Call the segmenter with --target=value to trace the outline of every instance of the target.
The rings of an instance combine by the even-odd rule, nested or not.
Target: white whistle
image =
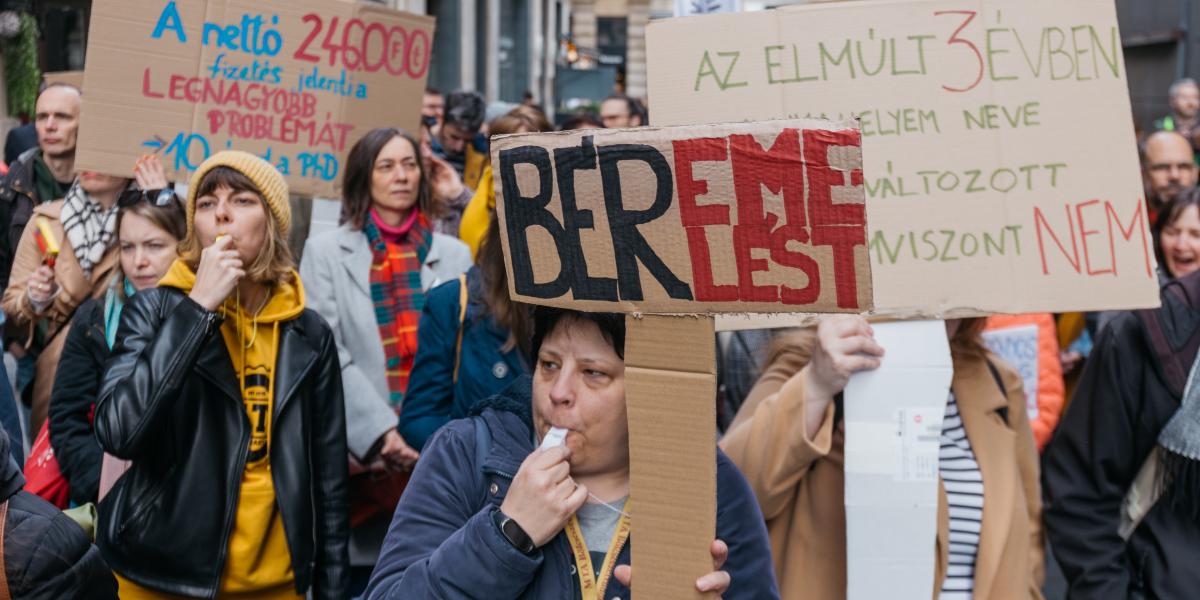
[[[562,428],[552,427],[547,433],[543,439],[539,449],[544,449],[560,446],[565,444],[565,439],[569,430]]]

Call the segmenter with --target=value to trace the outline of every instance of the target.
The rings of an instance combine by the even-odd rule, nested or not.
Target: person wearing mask
[[[1045,489],[1045,526],[1053,551],[1069,586],[1068,597],[1073,600],[1134,599],[1180,600],[1194,598],[1200,585],[1200,478],[1199,452],[1200,390],[1196,385],[1196,360],[1200,337],[1200,273],[1177,263],[1179,277],[1163,283],[1160,308],[1120,312],[1100,330],[1076,390],[1055,435],[1043,455],[1043,485]]]
[[[30,432],[40,432],[45,424],[50,397],[69,323],[77,307],[87,299],[103,297],[119,262],[116,241],[117,198],[131,184],[128,179],[84,171],[62,199],[39,205],[34,208],[17,249],[9,283],[1,302],[9,330],[20,332],[21,348],[37,360],[32,386]],[[56,256],[43,252],[40,244],[45,243],[43,230],[62,248]]]
[[[485,168],[476,191],[463,212],[461,225],[457,235],[471,249],[472,257],[477,258],[480,245],[494,215],[495,209],[495,195],[491,167],[489,163]],[[520,133],[545,132],[554,130],[543,112],[533,107],[522,106],[516,108],[492,121],[488,127],[492,136]]]
[[[487,139],[480,131],[485,118],[486,104],[482,95],[472,91],[455,91],[446,98],[444,115],[432,141],[433,154],[451,165],[468,188],[473,190],[477,188],[485,166],[490,162]]]
[[[1200,111],[1200,86],[1193,78],[1183,78],[1172,83],[1168,90],[1168,103],[1172,113],[1154,122],[1154,130],[1178,132],[1188,141],[1190,146],[1195,150],[1198,142],[1197,136],[1200,132],[1197,128]]]
[[[478,402],[502,391],[520,376],[530,372],[527,361],[531,322],[528,306],[510,299],[498,220],[492,219],[474,266],[464,276],[433,289],[428,295],[418,330],[418,350],[399,423],[400,434],[413,448],[420,450],[438,429],[451,420],[466,417]]]
[[[1181,192],[1195,187],[1197,182],[1197,167],[1192,158],[1192,150],[1186,138],[1175,132],[1161,131],[1150,135],[1145,142],[1143,157],[1143,169],[1147,190],[1147,201],[1149,213],[1149,223],[1153,223],[1158,212],[1172,197]]]
[[[99,600],[118,600],[117,582],[99,551],[90,541],[87,534],[75,521],[41,498],[24,490],[25,480],[17,463],[8,458],[11,442],[6,432],[0,431],[0,524],[3,528],[3,558],[0,575],[5,585],[3,597],[18,600],[55,600],[83,598]]]
[[[461,242],[433,231],[430,218],[431,192],[416,142],[407,134],[392,128],[373,129],[354,145],[346,159],[340,228],[308,239],[300,274],[308,287],[310,304],[332,327],[340,360],[342,386],[347,406],[345,433],[351,455],[368,472],[359,477],[402,477],[411,469],[419,454],[399,433],[397,425],[418,348],[418,321],[427,300],[426,289],[456,278],[470,266],[469,251]],[[376,559],[395,502],[390,506],[375,506],[375,510],[354,508],[358,523],[351,536],[351,561],[355,571],[353,591],[360,592]],[[357,496],[353,500],[361,505],[364,499]]]
[[[114,345],[123,306],[137,293],[156,286],[176,259],[176,247],[186,234],[186,219],[183,205],[170,189],[145,187],[123,193],[118,202],[117,226],[120,269],[113,277],[104,296],[86,301],[77,309],[65,341],[49,407],[49,440],[62,473],[68,483],[70,501],[77,505],[98,501],[103,453],[97,440],[91,418],[93,414],[106,362]]]
[[[64,197],[75,178],[74,162],[81,101],[80,90],[67,84],[51,84],[44,89],[35,101],[35,125],[39,147],[25,152],[10,167],[8,174],[0,185],[0,233],[7,236],[0,245],[0,289],[7,289],[20,240],[35,207]]]
[[[845,433],[841,393],[854,372],[876,369],[887,357],[866,320],[854,314],[826,318],[796,348],[777,351],[758,386],[753,390],[721,444],[748,479],[768,524],[783,598],[833,600],[847,597],[846,528],[844,505],[844,463]],[[1019,375],[984,349],[980,336],[984,319],[946,321],[954,373],[946,404],[941,436],[938,524],[935,548],[935,599],[979,597],[1040,600],[1043,564],[1038,456],[1025,408],[1026,402]],[[888,353],[903,352],[903,348],[887,348]]]
[[[95,431],[103,451],[133,463],[99,505],[98,546],[119,578],[122,600],[198,597],[343,600],[348,592],[346,441],[340,370],[333,334],[320,316],[306,307],[305,293],[286,242],[291,225],[287,183],[269,163],[244,151],[222,151],[206,159],[191,176],[186,207],[187,231],[177,258],[157,287],[141,291],[125,304],[96,407]]]
[[[448,588],[458,596],[499,600],[560,600],[566,598],[628,598],[631,573],[629,561],[637,530],[631,526],[628,503],[630,458],[624,375],[625,315],[535,308],[531,354],[534,375],[516,380],[505,392],[476,407],[472,418],[453,421],[432,437],[398,507],[367,593],[370,600],[438,597]],[[717,505],[716,538],[710,547],[715,570],[696,580],[696,590],[732,600],[778,598],[762,516],[744,478],[722,452],[716,452]],[[538,448],[552,427],[568,429],[562,446]],[[655,576],[638,572],[638,578]]]
[[[646,125],[641,108],[637,101],[625,95],[617,94],[607,98],[600,104],[600,120],[604,127],[609,129],[640,127]]]

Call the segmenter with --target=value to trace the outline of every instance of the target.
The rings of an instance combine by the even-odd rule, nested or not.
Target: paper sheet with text
[[[844,392],[845,420],[845,501],[847,528],[848,600],[905,599],[929,599],[934,575],[940,435],[953,369],[943,320],[873,324],[876,339],[887,351],[878,370],[853,375]]]

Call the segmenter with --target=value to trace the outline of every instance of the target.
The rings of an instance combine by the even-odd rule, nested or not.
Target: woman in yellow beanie
[[[348,582],[347,462],[340,366],[332,331],[321,317],[305,307],[305,293],[286,242],[291,223],[286,181],[269,163],[245,152],[227,151],[210,156],[191,177],[187,207],[187,234],[179,248],[180,255],[158,288],[141,292],[125,308],[96,409],[96,435],[106,451],[133,464],[101,504],[97,545],[118,577],[123,600],[189,597],[267,599],[345,599]]]

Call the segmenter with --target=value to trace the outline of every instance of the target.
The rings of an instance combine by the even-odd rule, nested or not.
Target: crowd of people
[[[0,286],[8,367],[0,370],[0,574],[13,598],[390,598],[627,599],[636,508],[629,503],[629,455],[624,382],[624,320],[620,316],[526,306],[510,299],[488,154],[490,136],[555,130],[538,106],[489,104],[477,92],[425,90],[419,132],[382,126],[363,135],[344,157],[340,225],[295,245],[291,231],[308,215],[294,213],[285,178],[264,159],[235,149],[214,153],[179,186],[168,180],[158,156],[144,156],[129,179],[74,169],[81,91],[58,83],[38,96],[32,148],[10,135],[0,202]],[[1042,598],[1048,569],[1062,572],[1069,598],[1190,598],[1200,586],[1200,571],[1190,568],[1200,544],[1200,388],[1193,385],[1200,325],[1200,192],[1197,188],[1200,86],[1183,79],[1170,88],[1172,112],[1139,144],[1164,306],[1129,312],[1012,315],[946,321],[954,368],[940,439],[934,598]],[[853,373],[876,368],[901,348],[882,348],[864,317],[837,315],[812,328],[718,334],[717,516],[712,571],[696,580],[696,590],[734,599],[827,599],[846,597],[843,390]],[[1038,331],[1036,414],[1031,414],[1020,374],[987,346],[987,331],[1033,324]],[[561,129],[643,127],[649,120],[641,102],[619,94],[563,121]],[[568,431],[561,447],[540,447],[552,427]]]

